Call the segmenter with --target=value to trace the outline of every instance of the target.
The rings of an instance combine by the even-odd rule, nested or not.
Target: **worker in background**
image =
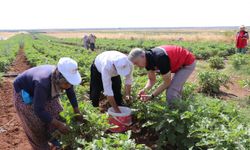
[[[82,38],[84,48],[88,50],[90,46],[89,38],[88,35],[84,35],[83,40]]]
[[[131,62],[128,59],[126,55],[120,52],[116,51],[107,51],[98,55],[91,66],[90,92],[90,98],[94,107],[98,107],[99,105],[99,101],[101,93],[103,90],[103,94],[108,97],[107,98],[111,106],[114,108],[115,112],[119,113],[121,112],[118,106],[122,106],[123,102],[121,90],[122,86],[121,76],[125,76],[125,100],[128,101],[131,99],[131,92],[132,76],[133,66]]]
[[[240,53],[245,54],[247,50],[247,48],[249,36],[248,31],[247,33],[246,28],[243,24],[241,27],[240,25],[240,30],[241,31],[237,32],[236,37],[236,44],[237,52]]]
[[[93,52],[95,49],[96,36],[94,34],[90,34],[89,37],[90,48]]]
[[[166,91],[166,95],[168,103],[172,107],[174,100],[181,99],[181,95],[184,84],[195,68],[196,64],[195,58],[193,54],[186,49],[182,47],[178,46],[165,45],[158,47],[151,49],[153,50],[145,51],[139,48],[136,48],[131,51],[128,56],[129,60],[136,66],[143,68],[146,68],[148,77],[148,81],[143,89],[139,91],[138,95],[142,101],[147,101],[156,97],[164,91]],[[155,89],[152,94],[148,94],[148,93],[156,83],[156,72],[159,71],[162,77],[162,84]],[[171,73],[175,73],[172,79],[171,77]]]
[[[69,127],[64,123],[60,121],[59,113],[64,110],[61,105],[59,97],[61,92],[65,91],[73,108],[75,114],[80,114],[77,100],[73,85],[79,85],[81,81],[81,77],[78,70],[77,62],[69,58],[64,57],[60,59],[57,66],[51,65],[44,65],[32,68],[24,72],[17,77],[14,82],[14,104],[18,115],[22,123],[25,132],[28,138],[29,142],[34,150],[49,150],[50,148],[49,144],[51,144],[55,147],[60,148],[60,143],[55,139],[50,141],[52,133],[56,130],[63,134],[67,134],[69,131]],[[82,115],[76,115],[76,119],[81,122],[83,121]]]

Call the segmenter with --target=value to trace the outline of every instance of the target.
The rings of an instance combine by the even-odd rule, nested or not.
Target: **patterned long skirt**
[[[33,109],[33,105],[27,105],[23,103],[22,98],[20,93],[16,93],[14,89],[14,94],[13,98],[15,107],[18,115],[20,119],[25,132],[28,138],[29,142],[34,150],[49,150],[49,146],[48,142],[50,137],[49,138],[49,133],[56,129],[51,125],[49,124],[46,124],[39,119],[35,114],[34,110]],[[64,110],[63,109],[60,103],[60,99],[55,99],[46,103],[45,108],[46,111],[54,118],[59,119],[59,113]]]

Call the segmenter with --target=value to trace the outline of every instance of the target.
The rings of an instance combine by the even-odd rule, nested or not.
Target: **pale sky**
[[[186,27],[209,26],[238,26],[242,24],[250,26],[250,0],[86,0],[8,0],[1,0],[0,5],[0,29],[37,29],[60,28],[108,28],[131,27]]]

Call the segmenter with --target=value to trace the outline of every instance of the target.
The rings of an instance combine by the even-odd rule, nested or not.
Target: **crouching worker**
[[[81,81],[81,77],[77,69],[78,69],[77,62],[69,58],[64,57],[59,60],[57,66],[49,65],[44,65],[32,68],[24,72],[17,77],[14,82],[14,105],[22,123],[23,128],[33,149],[38,150],[49,150],[50,148],[48,143],[52,144],[57,147],[60,147],[59,142],[55,139],[52,141],[50,141],[51,137],[51,133],[56,130],[64,134],[65,134],[69,131],[69,127],[59,120],[59,114],[63,109],[60,103],[59,95],[64,89],[68,97],[73,108],[75,113],[79,114],[78,104],[74,90],[72,85],[79,85]],[[76,119],[82,121],[83,119],[80,114]]]
[[[132,79],[132,75],[133,65],[128,59],[126,55],[117,51],[107,51],[98,55],[91,66],[91,71],[90,92],[90,98],[94,107],[98,107],[99,105],[99,101],[102,90],[103,92],[104,90],[103,94],[106,95],[108,100],[110,104],[118,114],[120,111],[118,107],[119,106],[123,105],[122,92],[121,94],[122,83],[120,75],[125,77],[125,84],[126,84],[125,88],[126,100],[129,100],[130,98]]]
[[[147,51],[137,48],[133,49],[130,53],[128,57],[132,61],[134,65],[142,68],[145,67],[148,71],[148,79],[147,83],[143,89],[139,91],[138,95],[142,101],[146,101],[153,98],[157,96],[165,90],[166,90],[167,99],[170,106],[174,103],[171,103],[176,99],[180,99],[182,90],[184,84],[195,68],[196,63],[194,55],[190,52],[182,47],[176,46],[170,46],[166,45],[164,46],[156,47],[151,50]],[[147,94],[147,91],[151,89],[156,82],[156,72],[159,71],[163,79],[163,83],[151,94]],[[175,73],[172,79],[171,78],[171,73]]]

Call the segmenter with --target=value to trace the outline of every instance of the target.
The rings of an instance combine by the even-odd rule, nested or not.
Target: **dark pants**
[[[99,105],[99,101],[101,93],[103,90],[103,86],[101,73],[99,72],[94,64],[92,64],[91,67],[91,71],[90,88],[90,98],[94,107],[98,107]],[[120,76],[116,76],[111,78],[112,82],[112,89],[114,93],[114,98],[118,106],[122,106],[122,99],[121,88],[122,84]]]
[[[242,54],[246,54],[247,48],[239,48],[238,47],[237,52]]]
[[[93,52],[95,48],[95,43],[90,43],[90,48]]]

